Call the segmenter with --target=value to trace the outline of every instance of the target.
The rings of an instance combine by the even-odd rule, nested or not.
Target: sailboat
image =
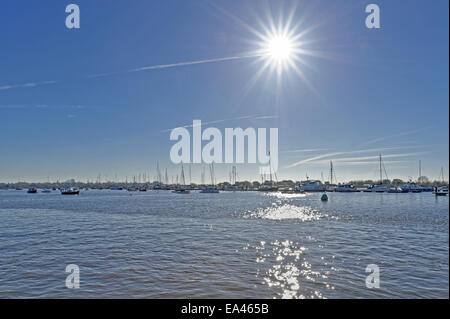
[[[447,196],[448,193],[449,195],[449,191],[448,186],[442,186],[438,187],[435,187],[435,191],[434,192],[435,196]],[[444,174],[444,170],[442,166],[441,168],[440,176],[439,178],[441,179],[441,183],[443,184],[445,183]]]
[[[268,152],[269,158],[269,168],[270,182],[268,181],[264,181],[262,185],[259,187],[259,191],[266,192],[278,192],[278,187],[276,184],[274,185],[272,174],[271,159],[270,151]],[[275,177],[276,181],[277,179],[277,177],[275,172],[274,171]],[[265,178],[265,173],[264,176]]]
[[[329,192],[333,192],[335,191],[337,187],[336,182],[337,184],[337,180],[333,164],[333,163],[330,159],[330,176],[329,183],[327,184],[325,184],[326,191]]]
[[[383,181],[382,166],[383,166],[382,161],[382,157],[380,153],[379,158],[379,162],[380,176],[380,180],[379,184],[373,184],[366,188],[368,189],[364,190],[366,192],[378,192],[376,193],[388,192],[389,190],[389,188],[388,187],[383,185]]]
[[[210,167],[210,173],[211,181],[211,185],[207,186],[207,188],[200,191],[200,193],[219,193],[219,190],[216,189],[215,184],[215,180],[214,167],[213,162]]]
[[[161,183],[162,185],[161,178],[161,172],[159,166],[159,162],[157,162],[156,171],[157,169],[157,181],[153,186],[153,190],[161,190],[162,188]]]
[[[171,192],[178,194],[190,194],[190,191],[185,188],[185,178],[183,165],[182,164],[181,177],[181,186],[173,191]]]

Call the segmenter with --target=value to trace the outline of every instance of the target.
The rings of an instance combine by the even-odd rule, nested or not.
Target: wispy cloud
[[[352,157],[340,158],[330,158],[326,160],[312,161],[308,163],[313,164],[325,164],[329,163],[330,160],[336,162],[337,162],[341,165],[343,163],[373,163],[378,162],[379,156],[380,155],[375,155],[373,156]],[[383,155],[382,158],[384,159],[389,158],[393,158],[410,157],[422,155],[429,153],[427,152],[416,152],[414,153],[400,153]],[[388,163],[388,161],[384,161],[384,163]],[[369,160],[374,160],[372,161]]]
[[[393,139],[399,137],[415,134],[420,132],[430,127],[423,127],[423,128],[412,130],[407,131],[398,133],[391,135],[370,140],[359,145],[359,146],[363,146],[373,144],[391,139]]]
[[[259,120],[270,119],[274,119],[279,117],[274,115],[272,116],[261,116],[253,118],[255,120]]]
[[[49,80],[51,81],[34,82],[30,82],[22,84],[14,84],[4,85],[0,86],[0,90],[6,90],[18,88],[26,88],[35,87],[43,85],[47,85],[57,83],[57,81],[53,80]]]
[[[332,160],[336,161],[338,156],[349,154],[367,153],[382,152],[391,150],[395,150],[420,147],[418,146],[403,146],[401,147],[389,147],[369,149],[358,150],[329,153],[319,155],[298,161],[286,167],[287,168],[292,168],[304,164],[327,158],[327,161]],[[376,156],[372,157],[373,156],[367,156],[364,158],[376,158]],[[387,157],[386,155],[382,157]],[[392,156],[394,155],[396,154],[392,154]]]
[[[341,162],[340,161],[339,166],[371,166],[378,165],[378,161],[353,161],[355,162],[350,161],[348,162]],[[411,161],[403,160],[397,160],[393,161],[383,161],[384,164],[392,164],[407,163],[411,163]]]

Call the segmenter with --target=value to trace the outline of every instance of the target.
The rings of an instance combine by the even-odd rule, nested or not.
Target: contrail
[[[5,90],[17,88],[26,88],[39,86],[43,85],[47,85],[57,83],[57,81],[53,80],[48,80],[50,81],[36,82],[30,82],[23,84],[13,84],[0,86],[0,90]]]
[[[209,63],[214,63],[242,59],[254,58],[263,56],[265,54],[259,53],[252,54],[237,56],[227,57],[207,59],[193,61],[181,62],[169,64],[165,64],[148,66],[132,69],[125,71],[121,71],[89,75],[86,78],[96,78],[122,74],[138,72],[170,68],[186,66],[202,64]],[[53,84],[61,81],[57,81],[53,80],[51,81],[37,82],[33,82],[22,84],[16,84],[6,85],[0,86],[0,90],[6,90],[18,88],[34,87],[44,85]]]
[[[146,71],[153,70],[170,68],[186,66],[201,64],[210,63],[222,62],[234,60],[251,58],[260,57],[264,54],[252,54],[250,55],[246,55],[229,57],[217,58],[207,59],[192,61],[174,63],[170,64],[166,64],[147,66],[133,69],[123,72],[116,72],[106,73],[91,75],[88,77],[93,78],[102,77],[114,75],[118,74],[129,73]]]

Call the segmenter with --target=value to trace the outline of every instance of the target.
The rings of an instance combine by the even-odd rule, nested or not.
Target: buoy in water
[[[328,197],[327,194],[324,193],[321,198],[322,201],[328,201]]]

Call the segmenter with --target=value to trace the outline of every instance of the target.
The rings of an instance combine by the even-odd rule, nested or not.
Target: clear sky
[[[41,1],[1,0],[0,10],[0,182],[22,180],[95,179],[99,173],[105,180],[146,173],[156,176],[156,162],[173,177],[181,170],[170,162],[169,151],[174,142],[169,141],[170,128],[189,124],[198,119],[220,129],[227,127],[277,127],[279,131],[279,179],[298,179],[328,177],[329,161],[334,161],[338,181],[377,178],[377,154],[383,154],[388,177],[418,178],[418,161],[422,160],[422,174],[437,179],[442,165],[448,176],[449,130],[449,4],[447,0],[375,1],[381,8],[381,29],[367,29],[365,7],[371,1],[199,1],[143,1],[102,1],[72,0],[81,8],[81,28],[69,30],[65,26],[65,7],[70,1],[52,0]],[[269,68],[261,72],[265,60],[250,57],[128,72],[143,67],[244,56],[257,49],[261,41],[255,31],[264,34],[265,26],[286,24],[290,15],[303,50],[295,67],[287,68],[279,76]],[[238,165],[239,179],[259,180],[258,165]],[[230,165],[216,165],[216,173],[219,180],[227,179]],[[195,164],[192,168],[193,181],[199,181],[201,167]]]

